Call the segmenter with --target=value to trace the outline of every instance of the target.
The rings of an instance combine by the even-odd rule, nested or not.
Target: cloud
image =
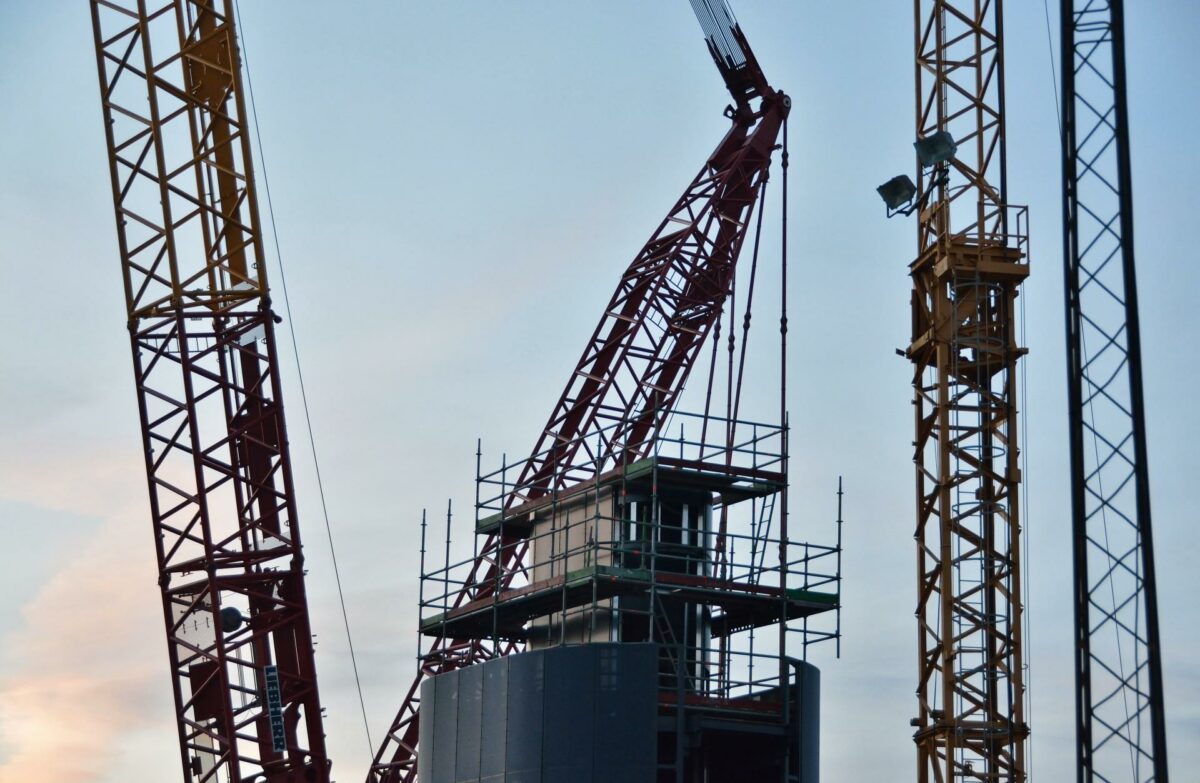
[[[20,609],[20,624],[0,640],[0,656],[4,674],[0,678],[0,781],[18,783],[88,783],[120,779],[121,756],[129,750],[129,737],[154,727],[166,730],[159,741],[173,742],[170,720],[170,694],[163,656],[154,563],[136,455],[128,462],[101,455],[78,455],[71,459],[17,466],[7,474],[0,495],[39,507],[81,514],[99,508],[112,511],[86,540],[58,542],[54,568],[33,598]]]

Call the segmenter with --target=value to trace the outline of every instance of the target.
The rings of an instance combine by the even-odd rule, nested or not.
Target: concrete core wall
[[[651,644],[595,644],[554,648],[503,657],[426,680],[421,688],[420,783],[654,783],[656,771],[656,701],[657,647]]]

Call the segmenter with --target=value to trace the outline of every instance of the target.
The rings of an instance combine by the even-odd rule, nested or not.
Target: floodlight
[[[957,145],[953,137],[948,131],[942,130],[913,143],[922,166],[928,168],[952,160],[957,150]]]
[[[901,210],[912,202],[917,193],[917,188],[911,179],[906,175],[901,174],[895,177],[878,187],[877,191],[887,206],[890,215]]]
[[[237,607],[227,606],[221,609],[220,616],[221,628],[224,633],[232,633],[238,630],[243,624],[245,619]]]

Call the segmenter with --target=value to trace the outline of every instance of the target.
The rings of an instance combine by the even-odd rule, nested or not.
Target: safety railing
[[[595,441],[582,439],[561,443],[521,461],[503,462],[499,468],[477,476],[478,512],[480,518],[503,515],[524,503],[577,489],[607,472],[629,467],[642,459],[650,457],[683,465],[705,466],[709,469],[725,468],[732,474],[749,476],[775,474],[783,472],[785,427],[746,420],[732,420],[683,412],[674,412],[661,430],[653,434],[643,443],[610,443],[607,451],[597,454],[612,435],[628,430],[619,421],[601,430]],[[527,463],[553,464],[554,453],[570,451],[573,444],[578,444],[580,452],[591,456],[572,465],[569,473],[573,480],[564,488],[543,478],[522,480]]]

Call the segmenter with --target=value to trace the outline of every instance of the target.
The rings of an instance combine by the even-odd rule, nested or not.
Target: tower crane
[[[695,363],[700,348],[719,319],[733,283],[736,265],[790,108],[790,98],[770,86],[725,0],[691,0],[713,58],[734,102],[726,110],[730,128],[622,276],[534,446],[506,506],[510,508],[636,460],[650,452]],[[422,658],[419,671],[376,755],[368,777],[369,783],[410,783],[416,779],[420,715],[417,702],[421,680],[519,650],[519,641],[438,640]],[[505,590],[521,572],[528,543],[500,532],[488,536],[453,607]]]
[[[918,256],[912,264],[912,341],[905,353],[913,363],[918,587],[918,712],[912,723],[918,753],[917,778],[921,783],[965,780],[1016,783],[1026,780],[1022,621],[1019,433],[1016,366],[1025,349],[1018,344],[1015,303],[1029,270],[1026,209],[1009,204],[1006,164],[1003,20],[1002,1],[915,0],[916,102],[917,155],[920,162],[918,200]]]
[[[328,782],[329,771],[305,592],[304,566],[274,335],[277,317],[272,310],[253,172],[232,0],[91,0],[90,5],[142,437],[183,776],[188,781]]]

